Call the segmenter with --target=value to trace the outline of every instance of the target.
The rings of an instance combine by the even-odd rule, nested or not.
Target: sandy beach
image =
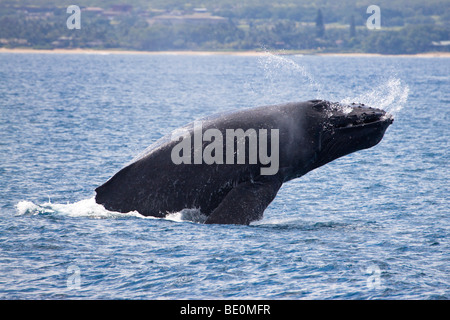
[[[61,54],[129,54],[156,55],[164,54],[171,55],[226,55],[249,56],[258,56],[270,54],[268,52],[260,51],[229,51],[231,52],[223,51],[148,51],[126,50],[106,50],[84,49],[76,48],[78,49],[45,49],[41,50],[24,48],[17,48],[12,49],[4,48],[0,48],[0,53],[38,53]]]
[[[358,57],[365,57],[363,56],[372,57],[377,57],[377,56],[381,57],[385,56],[398,57],[446,57],[446,58],[450,57],[450,52],[426,52],[428,53],[408,54],[391,55],[372,53],[318,53],[314,55],[325,56],[344,56],[349,57],[353,56]]]
[[[288,51],[275,51],[271,52],[267,51],[147,51],[125,50],[106,50],[84,49],[79,48],[75,49],[43,49],[43,50],[24,48],[16,48],[12,49],[8,48],[0,48],[0,53],[35,53],[58,54],[132,54],[155,55],[167,54],[168,55],[196,55],[200,56],[215,55],[253,56],[262,56],[270,54],[281,55],[305,55],[328,56],[359,57],[379,57],[383,56],[402,57],[450,57],[450,52],[431,52],[407,55],[406,54],[396,55],[388,55],[372,53],[307,53]]]

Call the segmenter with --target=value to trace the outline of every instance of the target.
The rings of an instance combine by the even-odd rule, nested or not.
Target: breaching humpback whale
[[[394,121],[385,111],[358,104],[344,105],[321,100],[309,101],[258,107],[212,116],[188,125],[159,140],[140,158],[122,169],[96,190],[96,202],[103,205],[108,210],[123,212],[137,211],[144,216],[164,217],[168,214],[190,208],[198,208],[207,218],[205,223],[236,224],[246,224],[261,219],[264,211],[274,198],[283,183],[301,176],[333,160],[356,151],[374,146],[380,142],[388,126]]]

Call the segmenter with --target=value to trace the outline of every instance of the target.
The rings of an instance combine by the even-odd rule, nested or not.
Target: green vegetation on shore
[[[0,47],[46,49],[67,48],[115,49],[159,51],[164,50],[198,50],[219,51],[258,50],[265,48],[271,50],[288,50],[304,52],[355,52],[393,54],[410,54],[434,51],[450,51],[450,2],[446,0],[430,0],[426,2],[416,0],[376,1],[381,10],[381,29],[371,30],[366,27],[366,22],[370,15],[366,11],[373,1],[280,0],[276,1],[263,0],[257,1],[216,0],[183,2],[179,0],[128,1],[126,5],[116,0],[72,1],[81,8],[81,29],[67,29],[66,22],[69,16],[61,1],[51,0],[1,0],[0,5]]]

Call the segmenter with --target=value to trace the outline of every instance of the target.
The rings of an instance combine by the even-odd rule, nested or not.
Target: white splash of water
[[[267,49],[263,48],[266,54],[258,58],[259,62],[265,73],[266,80],[270,82],[266,87],[265,95],[276,96],[282,94],[287,81],[294,81],[299,82],[304,81],[309,88],[304,91],[311,91],[315,92],[315,99],[334,100],[340,100],[326,94],[323,84],[317,81],[312,72],[308,71],[306,67],[286,57],[271,53]],[[393,76],[373,89],[358,96],[347,97],[332,105],[332,107],[336,108],[345,113],[351,112],[352,108],[348,106],[353,102],[358,103],[362,103],[368,106],[384,110],[394,117],[401,111],[406,104],[409,93],[409,87],[402,81],[398,78]],[[278,87],[280,91],[275,91]]]
[[[47,214],[62,215],[73,217],[107,218],[124,217],[144,217],[135,211],[127,213],[122,213],[110,211],[106,209],[101,205],[96,203],[94,197],[79,201],[74,203],[60,204],[48,202],[39,205],[29,201],[20,201],[16,206],[17,215],[37,215],[41,214],[43,215]]]
[[[266,50],[265,51],[266,54],[259,57],[259,64],[264,71],[266,80],[270,82],[270,85],[265,88],[269,91],[271,91],[278,86],[275,83],[279,77],[278,81],[283,88],[280,87],[280,92],[284,92],[284,88],[287,80],[301,81],[305,81],[310,90],[304,90],[307,91],[313,90],[316,94],[315,98],[323,98],[323,87],[307,69],[307,68],[286,57],[274,54]],[[273,94],[273,91],[268,93]]]
[[[326,110],[326,113],[327,117],[332,117],[333,113],[333,111],[337,111],[341,112],[345,114],[348,114],[353,110],[352,107],[347,104],[337,103],[331,103],[329,109]]]
[[[179,212],[172,213],[166,216],[165,219],[178,222],[187,221],[193,222],[196,223],[204,223],[208,217],[202,213],[201,213],[199,209],[184,209]]]
[[[96,203],[94,197],[73,203],[61,204],[48,202],[39,205],[29,201],[20,201],[16,206],[17,215],[59,215],[73,217],[85,217],[97,219],[116,218],[123,218],[132,217],[146,219],[161,219],[150,216],[143,216],[136,211],[132,211],[127,213],[123,213],[107,210],[101,205]],[[164,219],[177,222],[182,222],[186,221],[198,223],[204,223],[208,217],[203,214],[197,209],[185,209],[178,212],[172,213],[166,216]]]
[[[355,97],[348,97],[341,100],[341,104],[349,104],[353,102],[362,103],[375,108],[382,109],[394,117],[400,112],[405,105],[407,101],[409,93],[409,87],[400,80],[400,79],[392,77],[385,82],[379,85],[372,90]]]

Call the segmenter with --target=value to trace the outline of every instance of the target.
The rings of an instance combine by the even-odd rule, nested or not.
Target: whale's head
[[[314,125],[316,127],[312,131],[313,136],[311,140],[316,144],[314,159],[314,167],[318,167],[335,159],[356,151],[373,147],[381,141],[388,126],[393,123],[393,117],[383,110],[368,107],[363,104],[354,104],[347,105],[325,101],[312,101],[310,113],[314,115],[314,119],[317,119]]]

